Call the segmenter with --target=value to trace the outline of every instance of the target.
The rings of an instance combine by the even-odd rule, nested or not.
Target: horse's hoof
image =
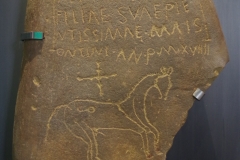
[[[160,156],[161,155],[162,155],[164,154],[160,151],[155,151],[156,154]]]
[[[160,151],[160,148],[158,147],[155,148],[155,153],[160,156],[160,155],[164,154]]]
[[[145,151],[146,157],[148,159],[152,159],[154,157],[149,151]]]

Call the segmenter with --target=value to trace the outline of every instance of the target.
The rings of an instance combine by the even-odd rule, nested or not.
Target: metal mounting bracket
[[[25,32],[21,34],[21,39],[22,41],[31,40],[43,40],[44,38],[44,33],[43,32],[33,31],[31,32]]]
[[[193,97],[197,99],[197,100],[201,100],[202,98],[205,94],[202,90],[198,88],[193,94]]]

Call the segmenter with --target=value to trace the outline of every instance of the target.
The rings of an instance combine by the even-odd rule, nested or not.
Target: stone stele
[[[148,159],[159,160],[165,160],[167,152],[171,147],[174,137],[185,122],[188,112],[194,102],[193,93],[197,88],[206,91],[228,61],[227,49],[214,6],[212,0],[58,0],[29,0],[27,6],[25,31],[42,31],[45,35],[45,39],[41,41],[25,41],[23,64],[16,109],[14,132],[14,160],[144,160]]]

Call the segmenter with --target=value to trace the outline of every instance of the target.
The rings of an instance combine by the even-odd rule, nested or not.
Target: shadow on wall
[[[19,1],[14,1],[15,3],[7,1],[5,2],[3,6],[6,7],[7,12],[6,10],[2,11],[7,13],[5,14],[10,16],[6,17],[6,18],[10,20],[6,22],[5,27],[9,27],[8,28],[4,30],[4,37],[9,38],[10,51],[11,52],[6,54],[12,54],[11,57],[13,58],[11,62],[12,66],[12,70],[9,70],[11,77],[11,81],[9,82],[9,86],[10,90],[9,95],[5,96],[7,97],[6,102],[5,110],[6,118],[3,123],[6,123],[5,127],[4,134],[5,137],[3,137],[4,141],[3,156],[4,160],[11,160],[12,158],[12,141],[13,133],[14,115],[17,93],[20,77],[22,58],[23,48],[23,44],[20,40],[20,36],[21,34],[24,30],[24,20],[26,8],[27,0],[23,0]],[[6,36],[8,35],[13,35],[11,36]]]
[[[167,155],[167,160],[216,160],[217,158],[215,153],[214,146],[210,130],[207,114],[206,110],[204,106],[204,101],[196,101],[191,109],[189,110],[188,115],[186,122],[177,134],[174,139],[173,144]]]

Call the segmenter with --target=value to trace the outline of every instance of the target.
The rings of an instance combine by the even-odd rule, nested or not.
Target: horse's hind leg
[[[139,133],[142,139],[144,152],[147,159],[151,159],[153,156],[150,151],[149,145],[149,141],[147,132],[143,130],[141,133]]]
[[[145,103],[145,98],[144,101],[144,105],[143,112],[137,112],[134,99],[133,100],[133,110],[135,115],[138,120],[139,123],[140,121],[139,126],[141,123],[141,127],[142,126],[148,135],[149,133],[153,134],[154,140],[154,147],[156,154],[160,155],[159,150],[159,144],[160,134],[158,130],[150,121],[147,116],[146,106]]]
[[[160,132],[158,130],[150,121],[147,114],[146,98],[145,96],[144,101],[144,110],[143,108],[144,118],[143,117],[142,121],[146,126],[150,128],[151,132],[152,134],[153,132],[154,138],[154,146],[155,152],[157,155],[161,155],[162,153],[160,151],[160,147],[159,149],[160,143],[159,145],[160,141]]]
[[[152,124],[146,115],[145,116],[146,124],[150,129],[154,136],[154,146],[155,152],[157,155],[161,155],[162,153],[160,151],[160,133],[156,127]]]

